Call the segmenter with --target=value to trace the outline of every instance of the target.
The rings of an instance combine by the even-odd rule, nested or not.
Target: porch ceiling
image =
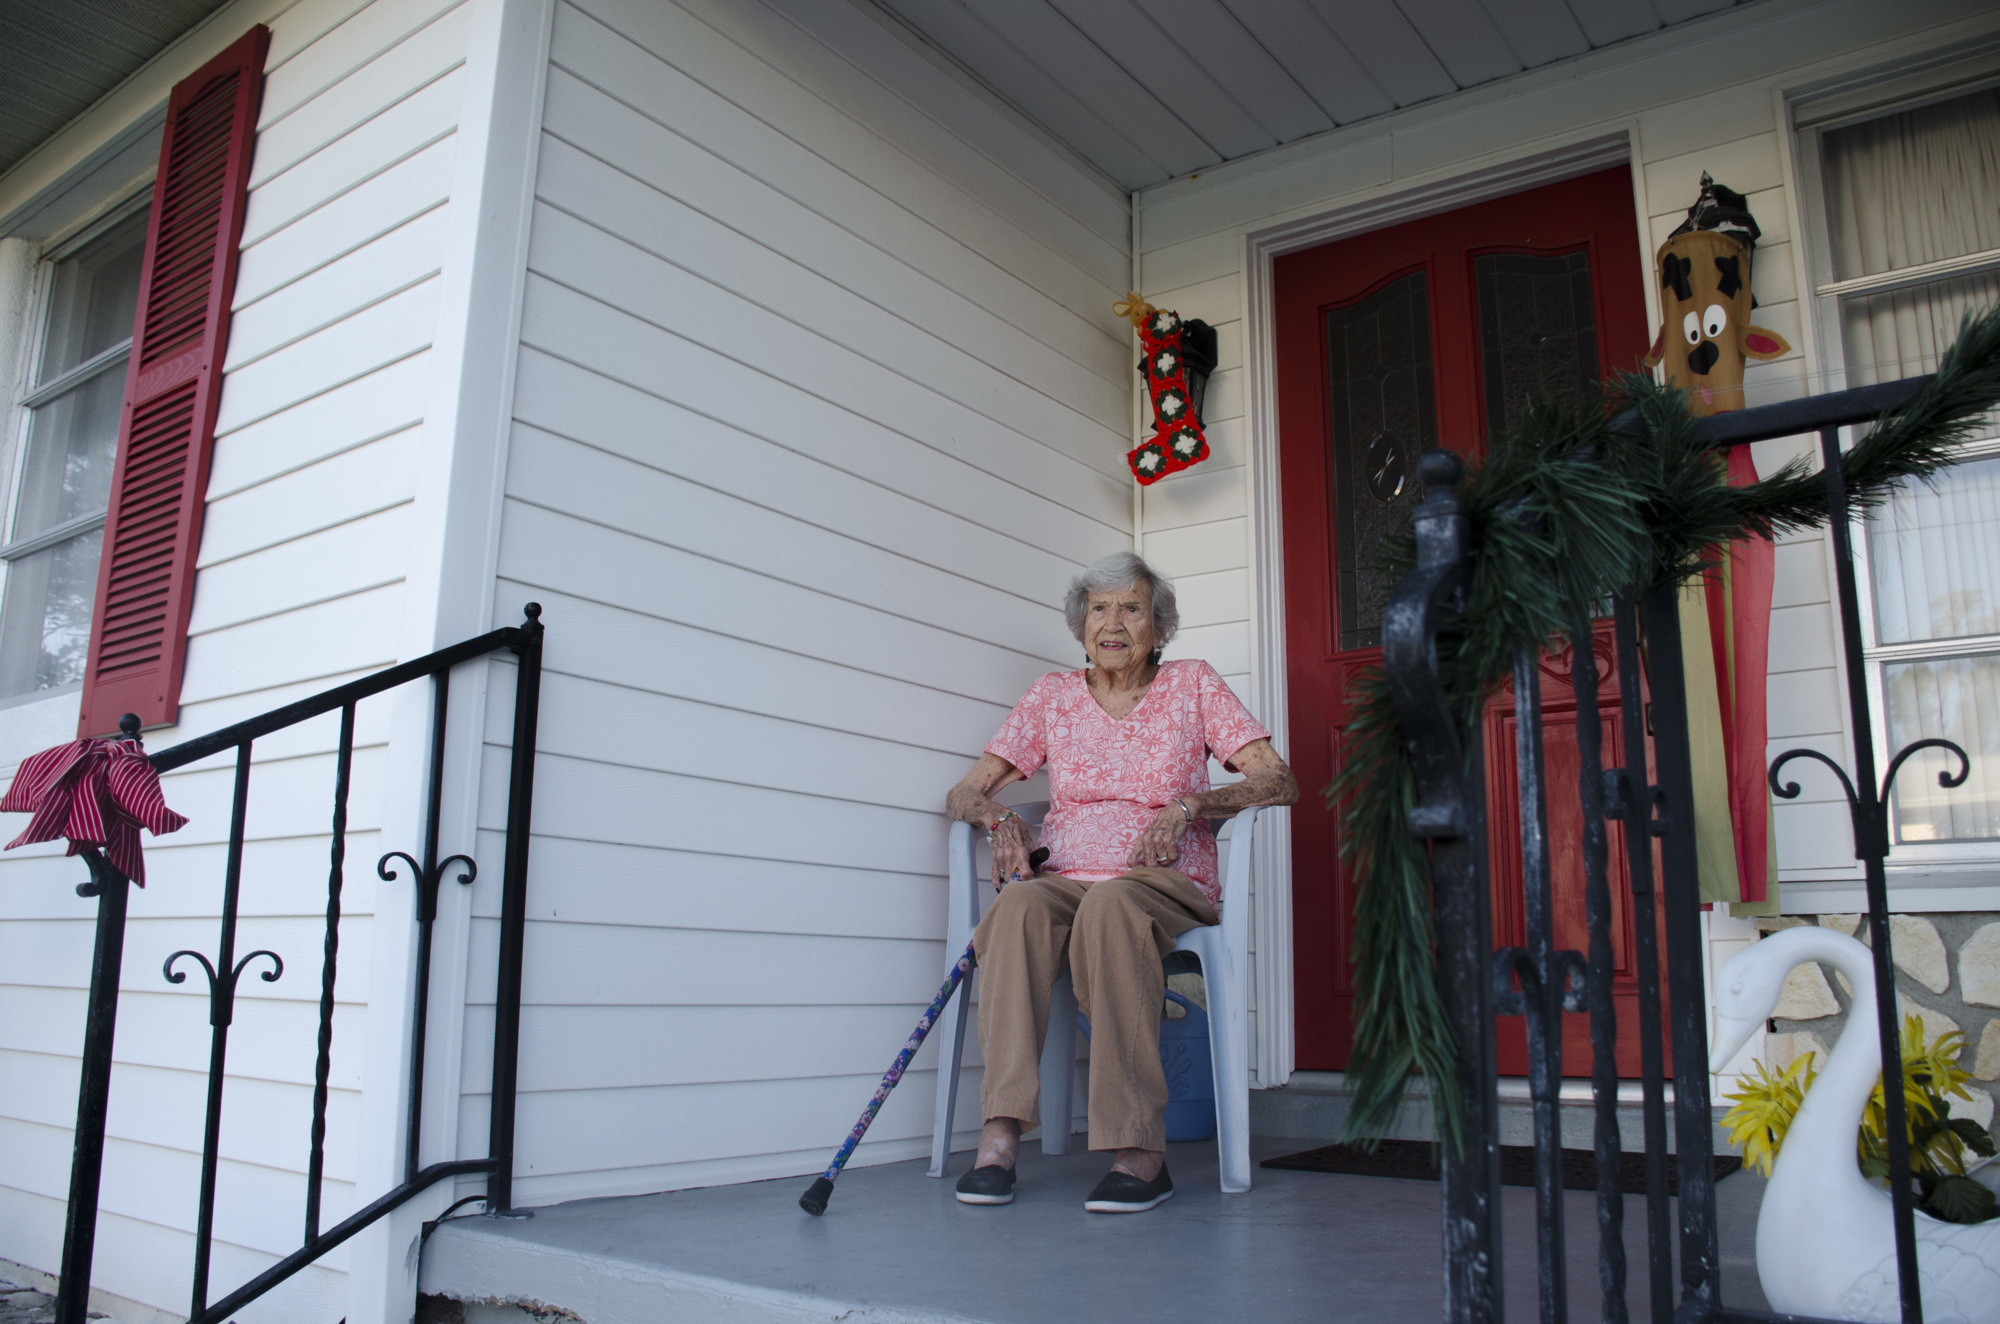
[[[225,0],[0,0],[0,175],[6,171],[221,5]]]
[[[1650,33],[1751,0],[875,0],[1130,191],[1304,137]]]

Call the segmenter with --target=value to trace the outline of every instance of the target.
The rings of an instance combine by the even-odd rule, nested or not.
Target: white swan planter
[[[1820,927],[1797,927],[1773,933],[1730,958],[1718,976],[1717,1023],[1710,1070],[1720,1070],[1776,1009],[1787,974],[1804,961],[1825,961],[1848,977],[1855,1009],[1787,1132],[1761,1205],[1755,1246],[1759,1278],[1771,1308],[1777,1312],[1858,1321],[1900,1320],[1890,1195],[1860,1175],[1855,1146],[1863,1112],[1881,1070],[1880,1042],[1872,1015],[1875,984],[1870,950],[1852,937]],[[1916,1211],[1920,1283],[1927,1324],[2000,1324],[2000,1219],[1970,1226],[1946,1222]]]

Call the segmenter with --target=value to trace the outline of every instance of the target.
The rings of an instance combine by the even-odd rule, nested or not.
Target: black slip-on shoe
[[[978,1205],[999,1205],[1011,1203],[1014,1198],[1015,1171],[995,1164],[974,1168],[961,1177],[956,1184],[956,1199],[963,1203]]]
[[[1103,1213],[1135,1213],[1150,1209],[1173,1196],[1173,1185],[1165,1163],[1153,1181],[1144,1182],[1131,1175],[1116,1171],[1110,1172],[1097,1184],[1083,1205],[1087,1211]]]

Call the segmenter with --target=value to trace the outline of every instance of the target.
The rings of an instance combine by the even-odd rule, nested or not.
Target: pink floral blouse
[[[1114,721],[1090,693],[1084,670],[1049,674],[1032,686],[985,749],[1029,776],[1048,765],[1051,806],[1039,839],[1052,852],[1045,870],[1089,881],[1124,874],[1128,853],[1139,834],[1174,797],[1207,791],[1209,754],[1226,764],[1243,747],[1270,734],[1249,713],[1210,664],[1198,659],[1165,662],[1137,706],[1121,721]],[[1220,905],[1216,841],[1206,822],[1198,822],[1183,836],[1177,868],[1199,884],[1212,903]]]

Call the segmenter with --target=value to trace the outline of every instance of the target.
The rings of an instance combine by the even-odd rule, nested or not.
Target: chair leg
[[[1048,1027],[1040,1062],[1040,1107],[1042,1123],[1042,1147],[1044,1155],[1059,1156],[1069,1153],[1071,1138],[1071,1107],[1075,1060],[1074,1037],[1078,1007],[1070,974],[1066,969],[1052,990]]]
[[[945,1177],[950,1150],[961,1071],[963,1047],[972,997],[972,985],[977,973],[976,969],[968,972],[958,992],[954,1003],[941,1018],[937,1031],[941,1037],[938,1044],[938,1073],[931,1163],[927,1175],[933,1178]]]
[[[1249,1121],[1247,1063],[1247,1009],[1239,983],[1225,974],[1211,979],[1206,972],[1211,963],[1205,961],[1204,980],[1208,997],[1209,1033],[1218,1121],[1217,1140],[1222,1191],[1236,1194],[1252,1189],[1252,1170],[1249,1152]],[[1224,963],[1219,959],[1211,964],[1218,968]]]

